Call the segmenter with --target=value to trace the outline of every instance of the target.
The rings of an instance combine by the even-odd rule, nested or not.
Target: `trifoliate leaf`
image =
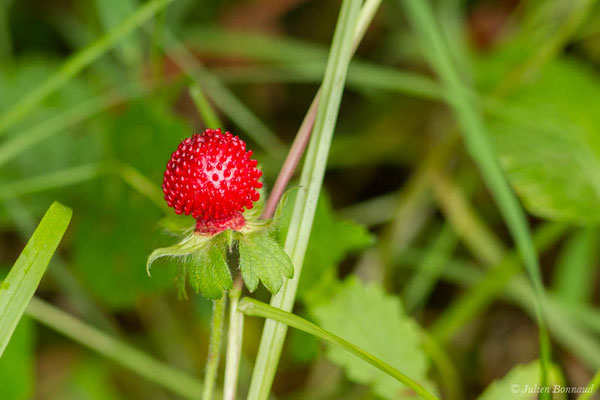
[[[502,400],[506,399],[517,400],[528,400],[537,398],[540,390],[540,366],[538,360],[525,365],[517,366],[501,379],[493,382],[486,389],[477,400]],[[559,369],[553,365],[549,370],[550,393],[553,390],[555,385],[561,386],[562,382],[562,375]]]
[[[317,320],[319,326],[362,348],[393,366],[427,388],[430,392],[436,392],[427,378],[429,362],[422,348],[419,329],[416,323],[404,313],[398,298],[385,293],[382,287],[375,285],[366,286],[354,277],[339,285],[337,292],[329,299],[318,304],[309,305],[309,311]],[[353,381],[370,386],[378,396],[387,399],[415,399],[420,398],[408,388],[391,377],[340,348],[330,345],[326,356],[336,364],[344,368],[348,377]]]
[[[226,290],[231,289],[233,284],[231,275],[225,258],[226,250],[223,243],[215,243],[211,240],[211,244],[207,245],[205,249],[196,252],[190,256],[189,260],[185,261],[190,283],[193,289],[209,299],[217,300],[221,298]]]
[[[272,238],[266,230],[262,230],[255,233],[251,233],[244,235],[239,238],[239,261],[240,267],[244,281],[249,290],[254,291],[257,287],[260,279],[267,288],[273,294],[277,293],[283,284],[283,278],[292,278],[294,272],[292,263],[289,257],[283,250],[279,244]]]

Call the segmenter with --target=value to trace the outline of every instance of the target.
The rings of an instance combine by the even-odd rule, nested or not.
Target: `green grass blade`
[[[172,368],[149,356],[143,352],[99,330],[86,324],[55,307],[37,298],[32,298],[26,313],[39,322],[127,368],[145,378],[185,398],[192,399],[197,399],[203,388],[202,383],[190,376]]]
[[[44,273],[68,226],[72,216],[72,210],[56,202],[51,205],[4,281],[0,285],[0,358],[27,306],[34,294]]]
[[[348,66],[352,55],[354,34],[357,26],[361,1],[345,0],[342,5],[321,90],[321,94],[316,119],[301,176],[300,185],[303,189],[298,192],[291,221],[284,248],[293,262],[295,273],[293,279],[285,281],[279,293],[272,298],[271,304],[275,307],[290,311],[293,305],[316,207],[326,167],[327,159],[341,99]],[[249,399],[264,399],[268,397],[277,367],[287,329],[286,325],[267,320],[265,325],[248,395]]]
[[[85,120],[103,112],[112,107],[129,101],[142,95],[143,91],[131,87],[118,94],[111,90],[107,93],[94,98],[70,108],[47,119],[32,127],[20,132],[2,143],[0,147],[0,167],[31,147],[64,131]]]
[[[407,312],[411,313],[424,306],[436,283],[442,268],[447,261],[451,256],[458,242],[457,238],[450,225],[445,225],[431,246],[430,250],[421,267],[413,276],[404,288],[403,297],[405,307]]]
[[[0,136],[30,112],[50,94],[65,84],[87,66],[96,60],[123,39],[131,32],[174,0],[150,0],[138,9],[128,18],[102,37],[72,56],[51,76],[26,96],[0,115]]]
[[[238,309],[243,313],[250,316],[257,316],[277,321],[315,336],[325,341],[339,346],[389,375],[410,388],[424,399],[437,399],[431,394],[421,385],[390,365],[359,347],[329,332],[306,320],[291,313],[250,298],[245,297],[240,302]]]
[[[194,82],[201,87],[205,94],[213,101],[215,105],[247,134],[259,145],[263,147],[275,159],[279,158],[285,148],[278,136],[257,117],[214,75],[198,61],[194,55],[171,33],[166,30],[165,35],[165,51],[168,55]]]
[[[449,306],[445,311],[435,322],[430,329],[432,336],[442,343],[448,342],[456,332],[482,310],[486,308],[505,288],[513,277],[522,269],[517,254],[508,253],[501,262],[485,274],[483,278]],[[558,223],[551,223],[536,230],[535,241],[536,245],[540,252],[555,244],[563,235],[566,229],[565,225]]]
[[[0,199],[15,197],[70,185],[86,181],[97,177],[109,171],[101,163],[92,163],[90,164],[68,168],[42,175],[11,182],[3,183],[0,187]]]
[[[195,105],[203,121],[205,126],[210,129],[224,128],[215,111],[204,94],[202,90],[199,85],[195,84],[190,87],[190,94]]]
[[[543,307],[544,291],[537,257],[524,212],[510,187],[494,154],[482,117],[474,102],[474,97],[469,94],[469,89],[462,80],[456,68],[451,62],[452,58],[431,11],[429,3],[421,0],[404,0],[405,10],[424,44],[424,52],[446,87],[448,100],[458,119],[468,151],[477,163],[486,183],[493,195],[515,241],[533,284],[536,294],[536,304],[538,325],[540,336],[541,386],[547,386],[550,357],[550,346]],[[545,393],[541,398],[548,398]]]

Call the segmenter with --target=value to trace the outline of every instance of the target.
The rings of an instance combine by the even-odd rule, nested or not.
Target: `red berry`
[[[167,203],[178,214],[192,215],[197,221],[197,232],[214,234],[228,228],[237,229],[246,223],[242,215],[244,208],[251,209],[260,196],[256,189],[261,188],[262,184],[259,179],[263,173],[256,168],[258,161],[251,159],[252,151],[246,151],[246,144],[242,140],[228,132],[222,134],[220,129],[214,130],[208,129],[202,134],[195,134],[181,142],[178,148],[172,155],[167,165],[162,186]]]

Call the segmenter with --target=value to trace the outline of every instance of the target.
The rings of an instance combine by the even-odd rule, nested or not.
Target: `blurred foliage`
[[[33,141],[0,165],[0,274],[12,265],[32,231],[30,216],[37,222],[54,199],[74,208],[73,222],[37,293],[49,302],[171,364],[185,366],[191,375],[201,376],[208,338],[210,303],[203,298],[176,301],[174,260],[157,262],[148,278],[144,262],[152,249],[174,243],[166,232],[160,187],[166,161],[181,139],[206,127],[188,92],[192,82],[175,60],[160,49],[166,31],[174,34],[224,87],[289,146],[320,82],[340,1],[210,1],[177,0],[42,101],[32,112],[0,136],[0,154],[15,140]],[[461,295],[489,273],[481,264],[476,243],[466,245],[457,222],[446,217],[447,201],[459,202],[466,218],[494,233],[501,245],[511,246],[504,223],[481,179],[466,185],[459,171],[477,171],[461,144],[447,139],[458,131],[436,79],[430,72],[398,3],[384,1],[352,64],[333,142],[324,193],[320,198],[299,284],[296,312],[371,352],[447,397],[444,380],[456,375],[454,384],[464,388],[464,398],[512,399],[511,384],[536,384],[538,377],[535,329],[522,280],[504,287],[502,295],[472,311],[475,316],[442,351],[450,359],[450,374],[422,342],[420,331],[432,325]],[[569,331],[600,349],[598,202],[600,198],[600,29],[600,6],[594,1],[431,0],[464,78],[474,83],[497,156],[534,227],[544,220],[563,221],[573,226],[563,240],[539,255],[555,306],[567,310],[568,330],[553,332],[554,383],[583,387],[600,365],[600,361],[578,359]],[[30,0],[0,2],[0,115],[49,78],[70,57],[111,30],[147,1],[97,0],[51,2]],[[0,363],[0,399],[158,399],[177,398],[124,370],[26,318],[22,320]],[[323,346],[311,336],[291,331],[273,390],[277,399],[342,399],[410,398],[396,382],[341,350]],[[427,276],[432,294],[412,312],[403,311],[403,291],[418,273],[400,267],[396,249],[415,255],[418,268],[430,259],[439,260],[434,276]],[[265,186],[271,188],[285,154],[271,155],[223,110],[215,110],[224,127],[246,139],[264,168]],[[38,141],[31,133],[89,101],[109,94],[118,100]],[[240,397],[244,397],[262,326],[248,320],[245,326]],[[446,175],[454,193],[468,193],[464,198],[430,196],[433,177],[438,172]],[[442,225],[457,233],[458,243],[440,256],[435,242]],[[283,242],[297,189],[292,189],[277,238]],[[15,200],[1,188],[23,183],[27,190]],[[73,168],[87,166],[97,172],[82,177]],[[398,242],[399,232],[411,227],[411,239]],[[48,173],[64,173],[47,188]],[[179,217],[177,226],[193,225],[193,218]],[[267,301],[268,291],[259,288],[253,295]]]

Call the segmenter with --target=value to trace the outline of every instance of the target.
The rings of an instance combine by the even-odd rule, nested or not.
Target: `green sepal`
[[[191,233],[176,245],[154,250],[149,257],[147,263],[147,269],[149,276],[152,263],[160,257],[179,257],[181,261],[177,281],[179,296],[183,298],[187,297],[185,292],[186,276],[195,292],[199,292],[204,296],[210,299],[218,299],[222,297],[224,291],[232,288],[232,279],[226,259],[228,250],[232,245],[231,232],[227,231],[214,236],[208,236]]]
[[[221,239],[213,240],[203,249],[192,254],[186,265],[190,284],[195,291],[212,300],[220,299],[226,291],[232,288],[233,284],[232,278],[226,260],[226,249],[225,244]]]
[[[146,267],[148,275],[150,275],[150,268],[153,262],[162,257],[184,257],[189,256],[203,249],[213,238],[192,233],[186,237],[180,242],[175,245],[163,248],[155,249],[150,255],[147,260]]]
[[[240,235],[238,243],[239,253],[239,263],[243,279],[247,288],[252,292],[256,289],[260,280],[272,294],[276,294],[282,286],[284,277],[290,279],[293,277],[294,272],[292,263],[289,257],[275,240],[270,235],[267,229]]]

